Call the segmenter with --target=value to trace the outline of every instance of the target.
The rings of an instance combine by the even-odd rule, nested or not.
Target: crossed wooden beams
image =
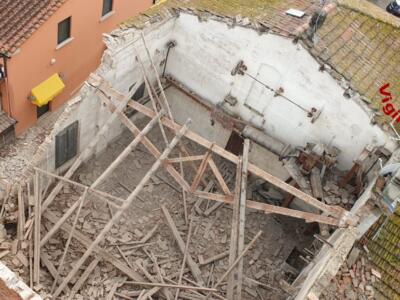
[[[57,178],[59,181],[44,201],[40,210],[47,219],[52,218],[50,213],[45,210],[51,204],[65,183],[80,185],[88,192],[95,194],[114,206],[118,210],[94,241],[84,240],[87,250],[64,279],[53,294],[53,298],[57,298],[92,253],[101,251],[98,246],[108,232],[138,195],[142,188],[161,165],[170,174],[186,193],[190,193],[200,198],[222,202],[233,205],[235,196],[229,189],[211,155],[216,154],[238,165],[242,159],[188,129],[186,125],[179,125],[170,118],[164,117],[164,111],[157,112],[145,106],[131,100],[129,96],[124,95],[116,91],[105,81],[92,75],[88,83],[97,89],[97,94],[111,112],[111,116],[102,127],[89,145],[74,162],[64,176],[57,176],[36,168],[35,170]],[[248,163],[247,170],[250,172],[322,211],[324,215],[315,214],[243,199],[240,205],[268,213],[274,213],[302,219],[308,222],[317,222],[342,227],[354,224],[348,217],[348,212],[340,207],[327,205],[284,182],[252,164]],[[136,137],[90,187],[86,187],[74,182],[70,178],[79,167],[92,153],[97,143],[104,134],[106,134],[111,124],[117,117]],[[118,198],[96,189],[107,177],[136,147],[140,142],[156,159],[155,163],[135,189],[126,200]],[[172,141],[168,144],[162,153],[145,135],[158,123],[170,129],[176,134]],[[183,136],[206,148],[206,153],[202,155],[190,156],[186,150],[182,152],[187,156],[180,156],[176,158],[168,158],[169,154]],[[51,219],[55,226],[40,240],[39,249],[61,228],[65,231],[65,222],[83,202],[86,192],[72,205],[64,215],[59,220]],[[197,190],[208,167],[211,169],[223,193],[212,193]],[[122,111],[127,105],[152,119],[143,130],[139,129]],[[172,164],[189,162],[193,168],[195,161],[200,161],[200,165],[195,171],[195,175],[191,185],[177,169]],[[120,263],[114,262],[119,269],[137,279],[137,274],[126,268],[122,268]],[[241,198],[245,197],[245,184],[239,188],[242,194]],[[72,237],[80,234],[71,232]]]
[[[191,193],[201,198],[233,204],[233,197],[211,157],[211,153],[216,154],[236,164],[238,163],[238,157],[190,130],[187,130],[184,136],[207,149],[207,152],[203,155],[170,159],[165,162],[164,166],[169,173],[186,192]],[[354,225],[355,219],[350,219],[346,210],[338,206],[331,206],[323,203],[311,196],[286,183],[254,165],[249,163],[248,171],[270,183],[284,191],[291,194],[312,206],[322,211],[324,215],[315,214],[286,208],[248,200],[246,204],[247,207],[263,211],[266,213],[274,213],[303,219],[309,222],[318,222],[341,227],[345,227],[349,225]],[[94,78],[88,81],[99,90],[97,93],[110,109],[113,112],[117,108],[110,99],[116,100],[116,103],[126,103],[127,97],[115,90],[106,82],[98,78]],[[196,190],[207,166],[209,165],[225,194],[208,193]],[[176,170],[171,164],[175,162],[194,161],[201,160],[202,162],[196,173],[195,181],[190,185]],[[127,105],[150,118],[154,118],[157,113],[151,109],[135,101],[128,100]],[[164,116],[159,119],[163,125],[175,132],[181,128],[182,126]],[[123,114],[119,112],[118,117],[135,135],[140,132],[135,125]],[[142,143],[156,158],[158,155],[153,144],[145,137]]]

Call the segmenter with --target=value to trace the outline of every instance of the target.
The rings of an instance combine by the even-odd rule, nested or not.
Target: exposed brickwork
[[[15,51],[56,11],[57,11],[66,0],[0,0],[0,52],[11,54]]]

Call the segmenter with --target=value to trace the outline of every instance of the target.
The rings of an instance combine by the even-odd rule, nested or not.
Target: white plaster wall
[[[189,117],[193,121],[189,128],[193,131],[212,142],[213,142],[222,147],[225,147],[231,134],[231,131],[226,129],[219,122],[215,122],[212,126],[211,121],[210,112],[198,103],[191,99],[186,95],[173,87],[171,87],[166,90],[166,95],[169,100],[170,107],[175,120],[177,123],[184,124]]]
[[[390,145],[389,137],[377,127],[370,124],[368,113],[354,101],[343,97],[343,90],[335,80],[327,73],[320,72],[318,64],[306,50],[285,38],[270,34],[259,35],[255,30],[240,27],[228,28],[226,24],[217,21],[199,22],[197,17],[183,13],[178,17],[153,24],[143,30],[150,53],[159,72],[162,72],[167,51],[166,44],[171,40],[176,40],[179,45],[171,50],[167,65],[167,71],[188,87],[214,105],[223,103],[223,99],[229,93],[238,98],[239,102],[234,108],[224,103],[224,108],[259,127],[264,128],[267,134],[293,146],[303,146],[308,142],[319,142],[338,147],[342,152],[339,157],[340,167],[349,168],[353,160],[367,144]],[[141,31],[136,29],[116,31],[105,37],[107,48],[101,65],[96,73],[109,81],[113,87],[124,94],[128,94],[133,85],[138,86],[143,82],[142,72],[135,58],[137,54],[143,62],[150,81],[155,84],[155,76],[141,38]],[[109,112],[99,104],[99,100],[91,88],[85,87],[81,93],[81,101],[74,104],[69,115],[62,120],[57,128],[61,130],[76,120],[80,120],[80,151],[86,147],[94,135],[109,116]],[[231,72],[239,60],[244,60],[249,72],[275,88],[283,87],[285,95],[300,105],[310,109],[314,107],[323,110],[317,121],[312,124],[304,111],[280,97],[274,97],[247,76],[232,76]],[[100,151],[124,129],[117,120],[107,135],[98,145],[96,152]],[[170,101],[174,107],[181,106],[176,112],[183,123],[184,113],[195,113],[187,108],[188,102],[183,99],[175,99],[176,95],[171,95]],[[46,169],[54,171],[54,140],[52,145],[46,150]],[[225,135],[219,140],[216,132],[206,133],[204,127],[201,134],[219,142],[226,140]]]
[[[291,40],[271,34],[260,35],[255,31],[241,27],[228,28],[226,24],[217,21],[199,22],[197,17],[182,13],[175,24],[172,36],[179,45],[171,51],[167,71],[180,81],[213,104],[221,103],[229,92],[240,101],[234,108],[227,106],[226,107],[246,120],[264,128],[268,134],[294,146],[303,146],[308,142],[320,142],[338,147],[342,152],[339,158],[340,168],[348,168],[367,144],[385,145],[390,143],[387,135],[381,131],[379,127],[371,125],[368,114],[355,101],[347,99],[343,96],[343,90],[339,85],[328,73],[319,71],[319,65],[303,47],[293,44]],[[285,96],[309,110],[313,107],[323,110],[317,121],[312,124],[304,111],[280,97],[272,97],[270,92],[260,93],[260,86],[252,88],[255,84],[253,79],[241,75],[232,76],[231,72],[240,59],[248,66],[248,72],[256,77],[260,69],[262,80],[274,87],[283,87]],[[258,115],[244,105],[250,93],[250,100],[262,113]],[[254,104],[257,94],[259,103]]]
[[[57,170],[55,168],[55,136],[61,131],[75,121],[79,121],[79,125],[78,152],[81,153],[90,143],[111,115],[107,107],[102,104],[101,100],[95,93],[95,89],[87,84],[80,91],[79,96],[70,100],[65,110],[56,123],[52,132],[41,146],[33,159],[33,164],[51,172],[61,173],[66,170],[73,163],[74,159],[72,159]],[[112,86],[119,91],[125,94],[132,94],[132,91],[143,82],[143,77],[137,61],[135,59],[136,53],[138,53],[142,60],[149,75],[150,80],[154,82],[155,78],[154,72],[151,71],[151,65],[146,53],[145,47],[140,37],[140,32],[136,30],[122,31],[117,39],[106,37],[106,41],[108,49],[103,56],[102,63],[96,73],[109,81]],[[161,70],[160,62],[164,59],[166,50],[165,45],[169,39],[168,35],[172,30],[175,20],[171,19],[165,23],[159,24],[150,28],[146,32],[146,39],[149,46],[149,50],[158,68]],[[115,139],[121,134],[125,127],[117,118],[110,126],[108,131],[99,141],[96,146],[94,154],[100,153]],[[135,82],[135,87],[131,87]]]

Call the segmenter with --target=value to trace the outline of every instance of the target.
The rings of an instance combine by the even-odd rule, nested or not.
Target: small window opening
[[[104,16],[111,12],[112,12],[113,8],[113,0],[103,0],[102,16]]]
[[[69,17],[59,23],[58,24],[58,34],[57,43],[60,44],[65,41],[71,37],[71,17]]]

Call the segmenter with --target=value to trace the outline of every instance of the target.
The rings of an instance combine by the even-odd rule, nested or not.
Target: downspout
[[[2,52],[0,52],[0,57],[3,58],[4,63],[5,77],[4,79],[6,84],[5,84],[7,97],[8,101],[8,116],[12,118],[13,118],[12,113],[11,100],[9,90],[8,71],[7,64],[7,60],[11,58],[11,57],[6,54]]]

